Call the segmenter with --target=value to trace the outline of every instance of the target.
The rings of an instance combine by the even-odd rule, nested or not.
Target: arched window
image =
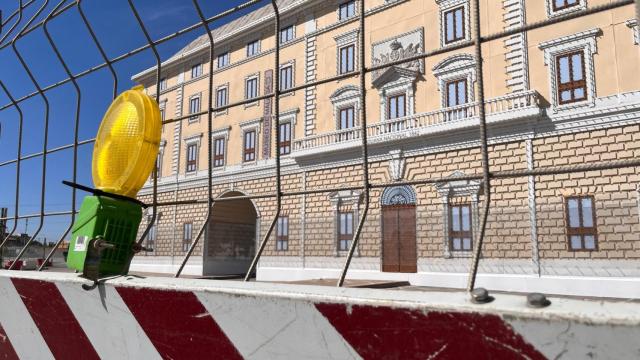
[[[386,188],[382,196],[382,206],[397,205],[409,205],[416,204],[416,195],[414,190],[409,186],[398,186],[394,187]]]

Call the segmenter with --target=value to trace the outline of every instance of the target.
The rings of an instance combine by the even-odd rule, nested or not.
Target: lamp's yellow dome
[[[105,191],[134,198],[153,170],[159,147],[162,126],[158,104],[154,99],[144,93],[141,86],[124,92],[116,98],[107,111],[103,119],[97,134],[93,153],[92,174],[95,188]]]

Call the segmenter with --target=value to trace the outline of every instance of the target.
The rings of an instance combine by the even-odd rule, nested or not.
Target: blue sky
[[[111,59],[146,44],[145,38],[132,13],[126,0],[83,0],[82,7],[107,55]],[[48,26],[50,34],[72,73],[77,74],[103,62],[101,57],[82,21],[77,9],[73,8],[52,20]],[[133,0],[151,36],[154,41],[200,21],[191,0]],[[77,80],[81,90],[79,140],[94,138],[102,116],[112,100],[113,79],[108,69],[104,68]],[[45,87],[65,79],[67,75],[48,42],[41,27],[16,42],[18,50],[33,73],[40,87]],[[72,84],[68,83],[46,92],[50,106],[48,149],[59,147],[73,142],[77,94]],[[45,211],[68,211],[71,206],[71,190],[60,182],[72,178],[72,149],[50,154],[47,158]],[[45,102],[39,95],[20,103],[24,116],[22,150],[23,156],[43,151]],[[40,192],[42,181],[42,156],[22,161],[19,209],[21,215],[38,213],[40,209]],[[0,79],[16,99],[37,90],[9,45],[0,51]],[[18,115],[14,108],[0,110],[0,163],[17,158]],[[114,64],[118,79],[118,93],[133,87],[130,76],[156,64],[150,49]],[[0,207],[8,207],[10,216],[14,215],[16,166],[12,164],[0,167]],[[38,238],[56,242],[69,224],[69,217],[57,216],[46,218]],[[198,36],[204,34],[204,29],[197,29],[158,46],[161,58],[165,60]],[[91,167],[92,143],[78,148],[78,182],[92,186]],[[198,0],[207,18],[245,1]],[[23,13],[23,20],[8,38],[12,39],[46,0],[37,0]],[[4,18],[15,11],[19,0],[3,0],[0,5]],[[210,25],[215,27],[269,2],[264,2]],[[50,0],[37,22],[58,5],[61,0]],[[29,219],[27,232],[31,235],[39,225],[40,218]],[[9,102],[8,97],[0,88],[0,108]],[[28,225],[22,219],[18,224],[18,232],[24,232]],[[15,18],[2,29],[1,38],[5,35],[16,19]],[[78,207],[86,193],[79,191],[77,201]],[[10,220],[9,229],[14,224]]]

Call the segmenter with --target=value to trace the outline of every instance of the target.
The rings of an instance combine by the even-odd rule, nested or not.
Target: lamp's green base
[[[120,200],[102,196],[87,196],[84,200],[72,230],[72,239],[69,246],[67,261],[67,267],[78,271],[84,274],[89,272],[98,276],[105,276],[122,274],[128,271],[129,263],[133,255],[133,247],[142,215],[142,210],[141,206],[130,201]],[[96,238],[102,238],[105,243],[110,244],[112,248],[105,248],[99,252],[91,248]]]

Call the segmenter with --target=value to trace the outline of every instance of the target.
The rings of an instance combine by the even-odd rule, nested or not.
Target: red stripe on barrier
[[[64,298],[54,283],[36,280],[12,278],[12,282],[31,316],[55,358],[61,359],[71,357],[79,359],[100,359],[91,343],[67,304]]]
[[[237,350],[197,298],[192,292],[185,292],[123,287],[116,287],[118,292],[140,325],[160,354],[165,359],[195,359],[200,358],[243,359]]]
[[[20,360],[14,349],[6,333],[0,324],[0,359],[13,360]]]
[[[316,304],[316,308],[321,312],[352,347],[365,359],[464,359],[468,358],[479,359],[546,359],[535,348],[528,343],[499,317],[494,315],[469,313],[425,312],[417,310],[397,309],[386,307],[379,307],[337,304]]]

